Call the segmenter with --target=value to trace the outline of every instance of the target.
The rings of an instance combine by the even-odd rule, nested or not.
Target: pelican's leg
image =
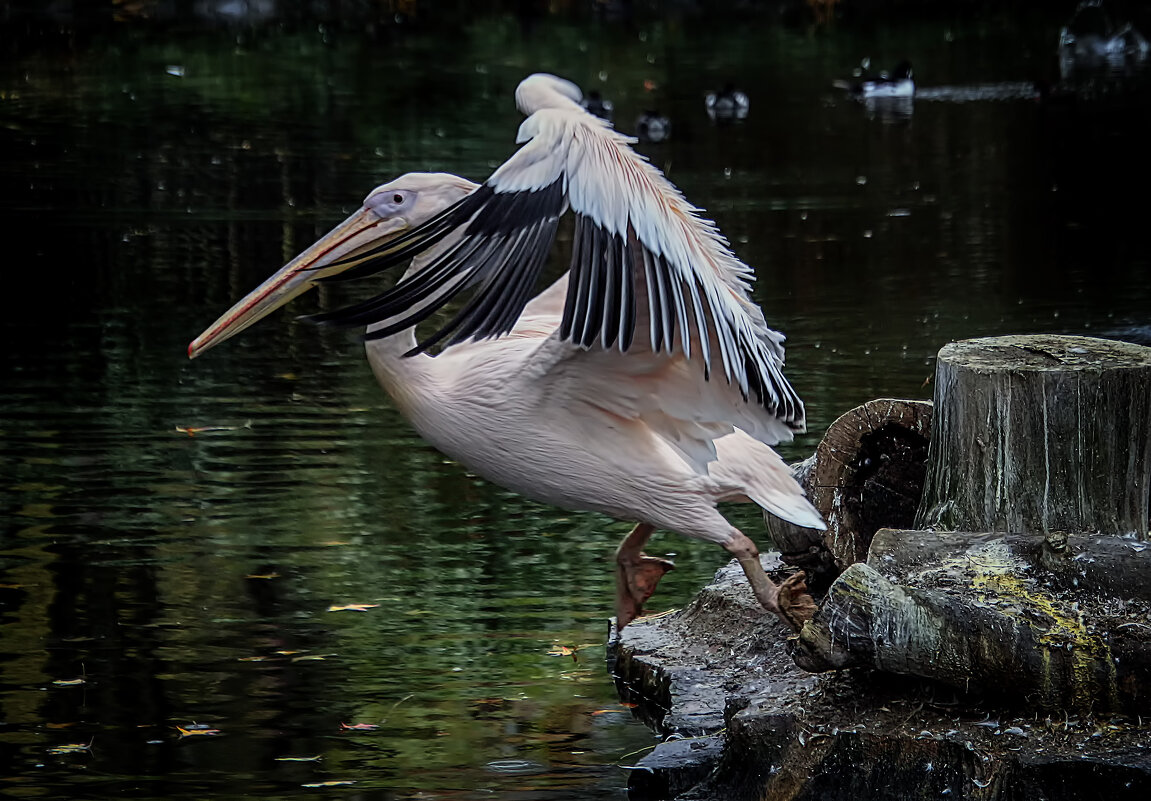
[[[641,551],[655,529],[652,525],[639,523],[620,544],[616,553],[617,573],[616,602],[617,627],[621,629],[641,614],[644,603],[650,598],[663,575],[675,566],[668,560],[646,555]]]
[[[776,585],[765,573],[760,562],[758,550],[754,541],[740,533],[724,546],[739,562],[751,586],[754,595],[764,608],[776,614],[797,631],[813,616],[817,608],[806,587],[805,575],[802,571],[789,577],[780,585]]]

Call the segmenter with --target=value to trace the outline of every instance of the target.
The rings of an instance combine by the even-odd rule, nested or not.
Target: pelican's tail
[[[794,477],[790,468],[774,450],[738,429],[732,433],[714,441],[718,459],[708,465],[709,475],[731,492],[724,500],[749,499],[776,516],[800,526],[824,530],[826,526],[819,513],[806,497],[803,490]]]

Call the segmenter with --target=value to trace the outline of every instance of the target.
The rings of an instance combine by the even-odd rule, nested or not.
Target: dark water
[[[640,148],[710,214],[760,276],[756,291],[771,324],[789,334],[788,373],[807,402],[811,432],[783,450],[790,459],[808,453],[827,424],[856,404],[880,396],[930,397],[934,352],[952,338],[1043,331],[1151,339],[1147,94],[1108,79],[1071,89],[1055,85],[1054,45],[1071,3],[997,13],[964,3],[954,12],[900,19],[853,13],[831,26],[814,25],[802,9],[628,16],[560,4],[558,13],[440,13],[416,2],[335,19],[286,15],[237,21],[192,14],[211,4],[137,3],[81,18],[64,3],[33,12],[13,3],[0,34],[0,225],[5,283],[0,390],[0,796],[23,798],[215,798],[345,793],[360,798],[569,799],[624,796],[625,770],[654,737],[615,702],[601,647],[611,606],[610,553],[628,525],[532,504],[473,477],[417,440],[376,386],[352,335],[315,329],[293,317],[347,297],[333,293],[305,299],[195,362],[185,359],[186,343],[231,303],[342,217],[375,185],[410,169],[448,170],[480,180],[514,150],[513,86],[530,71],[557,71],[613,98],[623,131],[645,107],[663,110],[673,119],[672,140]],[[881,66],[910,57],[924,94],[911,107],[862,106],[829,88],[865,55]],[[665,535],[654,546],[678,560],[653,603],[681,606],[725,559],[720,549]],[[704,116],[703,92],[734,79],[753,99],[746,122],[716,127]],[[735,508],[732,519],[763,540],[755,510]],[[1034,99],[1036,78],[1055,86],[1044,103]]]

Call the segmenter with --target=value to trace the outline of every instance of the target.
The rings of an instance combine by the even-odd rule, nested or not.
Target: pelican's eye
[[[411,206],[415,198],[415,193],[408,190],[397,189],[371,194],[364,204],[384,219],[406,210]]]

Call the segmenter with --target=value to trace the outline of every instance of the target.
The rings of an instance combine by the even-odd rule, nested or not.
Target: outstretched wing
[[[627,351],[639,335],[654,352],[675,351],[702,363],[708,378],[718,360],[726,381],[738,389],[743,399],[761,406],[793,430],[804,430],[804,407],[782,373],[784,337],[768,328],[760,309],[748,297],[752,271],[734,256],[713,223],[703,218],[657,169],[631,149],[632,140],[581,109],[545,108],[534,113],[522,124],[516,141],[527,143],[491,175],[484,186],[445,212],[381,248],[361,254],[338,279],[357,277],[397,264],[462,230],[429,266],[379,296],[343,310],[316,316],[317,322],[353,326],[395,318],[369,336],[383,337],[419,322],[460,292],[474,290],[464,307],[416,350],[421,351],[450,336],[449,344],[508,333],[526,305],[554,237],[559,217],[569,206],[576,215],[571,272],[559,337],[582,347]],[[637,315],[637,303],[650,312]]]

